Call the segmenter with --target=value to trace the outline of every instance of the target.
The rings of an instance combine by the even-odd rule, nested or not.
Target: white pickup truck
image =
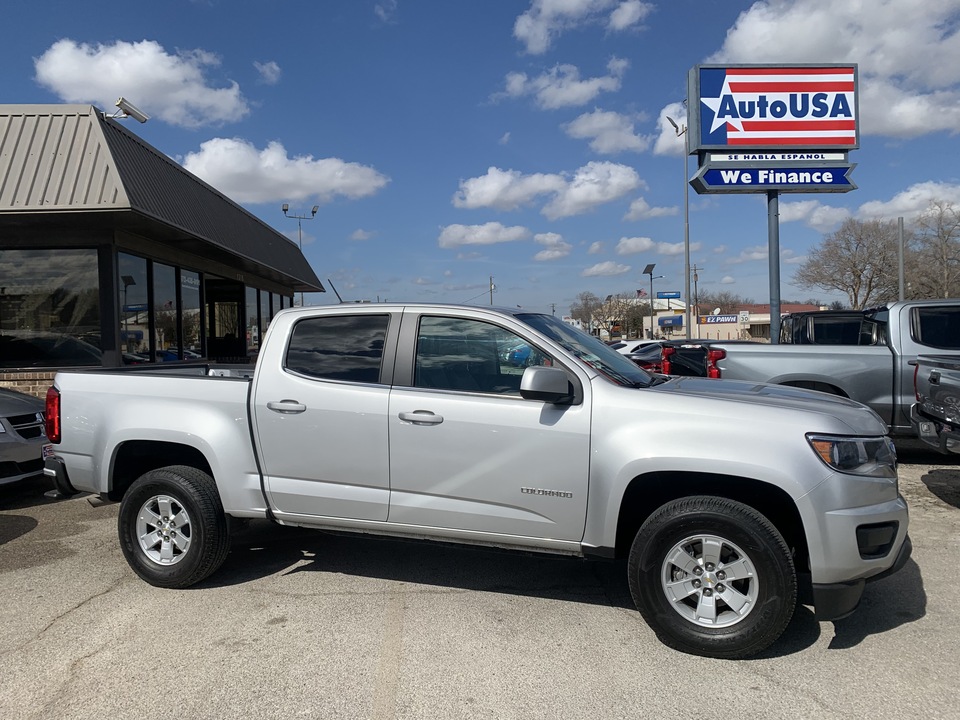
[[[279,313],[268,330],[255,368],[196,368],[59,372],[47,396],[46,471],[62,494],[93,493],[102,501],[119,501],[119,540],[131,568],[148,583],[164,588],[184,588],[213,574],[228,554],[230,518],[266,518],[279,524],[497,546],[598,558],[625,558],[630,591],[642,615],[663,642],[686,652],[728,659],[756,654],[774,642],[788,624],[798,601],[814,605],[818,619],[842,618],[856,609],[865,583],[901,568],[910,556],[907,506],[898,491],[895,451],[880,417],[860,403],[794,388],[693,378],[655,379],[609,347],[549,315],[465,306],[374,304],[295,308]]]

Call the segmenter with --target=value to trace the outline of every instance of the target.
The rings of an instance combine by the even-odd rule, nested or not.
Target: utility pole
[[[555,316],[555,311],[556,305],[555,303],[551,303],[551,312],[552,316]]]
[[[694,288],[693,299],[693,322],[699,323],[699,307],[698,284],[698,271],[703,269],[695,265],[692,267]]]
[[[489,289],[490,305],[493,306],[493,294],[495,290],[494,280],[494,276],[489,276]]]

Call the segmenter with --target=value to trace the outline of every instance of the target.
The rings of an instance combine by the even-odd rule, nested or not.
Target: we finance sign
[[[842,151],[859,148],[858,101],[858,70],[856,65],[779,65],[695,66],[689,76],[691,153],[701,150],[744,150],[825,149]]]

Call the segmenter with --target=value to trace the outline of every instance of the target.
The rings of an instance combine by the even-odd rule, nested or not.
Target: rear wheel
[[[628,566],[630,589],[638,609],[662,642],[673,648],[696,655],[721,658],[739,658],[757,654],[774,642],[788,625],[797,603],[797,582],[792,557],[779,531],[761,514],[744,504],[713,496],[697,496],[673,501],[660,508],[643,524],[632,545]]]
[[[118,530],[122,550],[129,565],[140,578],[155,586],[169,588],[184,588],[203,580],[222,565],[229,550],[229,535],[227,522],[215,483],[206,473],[188,466],[171,466],[150,471],[135,481],[124,497],[119,511]]]

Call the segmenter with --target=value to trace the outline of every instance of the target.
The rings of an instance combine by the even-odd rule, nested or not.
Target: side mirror
[[[542,401],[555,404],[560,404],[572,401],[573,395],[567,373],[563,369],[555,367],[531,366],[524,370],[521,381],[520,394],[525,399]]]

